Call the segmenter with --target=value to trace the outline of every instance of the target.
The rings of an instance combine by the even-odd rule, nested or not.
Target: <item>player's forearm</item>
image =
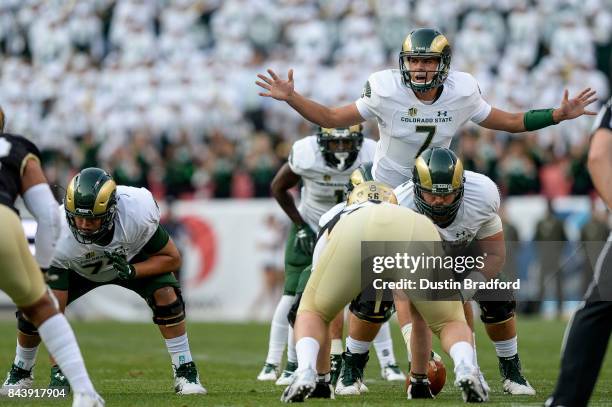
[[[181,265],[181,260],[180,256],[174,256],[163,254],[159,255],[154,255],[142,262],[132,264],[136,271],[136,278],[140,279],[177,271]]]
[[[333,110],[312,100],[305,97],[294,91],[292,95],[287,99],[287,103],[305,118],[305,119],[322,127],[331,128],[345,126],[348,124],[338,122],[334,117]]]
[[[505,262],[505,257],[497,254],[487,253],[487,255],[483,260],[484,266],[481,272],[488,280],[493,279],[498,277],[502,270]]]
[[[305,224],[305,223],[298,210],[296,206],[293,198],[290,193],[286,190],[274,190],[273,188],[272,194],[283,210],[288,216],[292,221],[295,224],[299,226]]]

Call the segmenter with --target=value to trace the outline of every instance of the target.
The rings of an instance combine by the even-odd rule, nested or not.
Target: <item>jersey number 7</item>
[[[424,151],[427,149],[431,142],[435,134],[436,130],[436,126],[424,125],[418,125],[420,126],[416,126],[416,130],[414,130],[418,133],[427,133],[427,137],[425,141],[415,156],[415,159]]]

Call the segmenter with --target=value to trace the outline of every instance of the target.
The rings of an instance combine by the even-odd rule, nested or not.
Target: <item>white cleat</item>
[[[479,367],[478,370],[479,379],[481,383],[483,388],[488,395],[491,391],[490,387],[488,384],[488,383],[484,377],[484,376]]]
[[[363,393],[367,393],[369,390],[365,384],[359,379],[357,379],[353,382],[349,384],[342,383],[342,375],[338,381],[335,388],[335,395],[359,395]]]
[[[295,372],[283,371],[280,377],[276,380],[275,385],[280,386],[287,386],[291,384],[295,375]]]
[[[296,402],[303,402],[312,392],[316,386],[317,373],[312,368],[308,368],[300,371],[296,371],[292,382],[284,391],[281,397],[281,402],[289,403]]]
[[[537,394],[535,390],[527,381],[526,384],[522,384],[512,381],[509,379],[505,379],[502,385],[504,392],[513,395],[528,395],[532,396]]]
[[[488,400],[488,394],[484,388],[479,378],[479,373],[478,369],[473,369],[463,364],[457,366],[455,369],[456,378],[454,383],[455,387],[461,387],[464,401],[470,403],[480,403]]]
[[[399,368],[396,364],[389,364],[381,369],[381,376],[383,380],[390,381],[397,381],[406,382],[406,376]]]
[[[7,396],[10,389],[18,390],[19,389],[28,389],[32,388],[33,384],[33,377],[32,370],[25,370],[20,368],[13,364],[10,371],[7,373],[7,377],[2,386],[0,390],[0,395]]]
[[[175,380],[174,385],[175,393],[179,395],[185,395],[200,394],[204,395],[207,394],[207,390],[201,385],[199,378],[199,374],[194,362],[189,362],[181,365],[175,370]]]
[[[257,377],[257,380],[262,381],[276,381],[278,377],[279,373],[279,369],[277,365],[266,363],[260,372]]]
[[[86,393],[74,392],[72,407],[105,407],[105,401],[96,393],[90,394],[92,393]]]

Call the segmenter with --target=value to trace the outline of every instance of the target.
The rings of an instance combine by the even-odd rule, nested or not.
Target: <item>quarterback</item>
[[[19,309],[18,313],[24,321],[27,317],[29,326],[41,336],[51,354],[64,371],[68,381],[74,389],[73,407],[104,407],[104,401],[96,392],[85,367],[81,353],[69,323],[56,307],[53,297],[46,286],[41,270],[47,270],[60,233],[60,221],[58,206],[48,185],[40,163],[40,153],[37,147],[22,136],[3,133],[4,115],[0,108],[0,192],[0,280],[0,290],[4,291],[14,302]],[[36,260],[30,253],[17,210],[14,205],[18,196],[22,197],[27,208],[38,222],[36,237]],[[21,363],[17,357],[0,392],[3,395],[10,395],[10,391],[19,388],[19,382],[32,386],[31,374],[27,378],[11,381],[12,377],[20,372],[31,371],[32,365]],[[32,356],[36,353],[36,349],[24,349],[17,345],[17,355]]]
[[[179,267],[181,259],[176,247],[163,227],[159,225],[160,211],[151,193],[147,189],[122,186],[117,186],[111,176],[100,168],[86,168],[71,180],[66,191],[63,209],[62,229],[48,273],[52,278],[49,284],[58,300],[61,311],[73,301],[95,288],[107,284],[116,284],[136,292],[147,302],[153,313],[153,322],[158,325],[171,357],[175,380],[174,389],[177,394],[206,394],[205,388],[200,384],[198,372],[191,356],[185,325],[185,309],[179,285],[172,272]],[[34,326],[20,315],[18,319],[18,349],[14,365],[30,367],[11,370],[5,384],[22,387],[31,387],[31,373],[40,339]],[[52,366],[50,387],[68,387],[63,371],[57,366]],[[21,348],[30,350],[24,353]]]
[[[413,31],[404,39],[399,57],[399,69],[390,69],[373,73],[366,82],[361,97],[351,104],[335,108],[323,106],[299,94],[294,88],[293,70],[289,70],[287,80],[283,80],[272,70],[268,69],[269,76],[258,74],[256,84],[266,90],[259,95],[286,102],[306,119],[324,127],[350,126],[371,119],[377,120],[380,136],[375,155],[373,170],[374,179],[395,187],[408,180],[416,158],[429,146],[448,147],[452,138],[466,122],[472,121],[486,128],[514,133],[536,130],[587,114],[592,115],[597,114],[584,108],[595,101],[595,92],[588,89],[583,90],[576,98],[569,99],[565,90],[560,107],[555,109],[533,110],[523,113],[509,113],[490,106],[482,97],[476,80],[469,74],[451,69],[451,47],[445,36],[435,29],[421,28]]]
[[[296,295],[300,296],[309,277],[314,243],[320,216],[333,206],[345,199],[345,186],[352,171],[363,163],[371,161],[373,157],[376,143],[364,137],[361,125],[356,125],[346,128],[320,128],[316,134],[297,141],[293,146],[287,163],[283,165],[272,182],[272,193],[292,222],[285,253],[285,281],[284,294],[277,306],[271,326],[268,353],[265,364],[258,376],[258,380],[276,380],[276,385],[285,385],[289,384],[297,364],[292,330],[287,321],[287,315],[295,301]],[[382,334],[374,342],[375,348],[382,349],[380,353],[386,355],[381,361],[381,368],[387,379],[399,376],[401,380],[405,380],[394,359],[390,336]],[[297,208],[294,201],[288,191],[302,180],[301,202]],[[288,360],[286,368],[277,380],[277,372],[286,341],[288,342]],[[343,349],[340,343],[338,352],[337,360]],[[336,354],[332,348],[332,355]],[[335,364],[339,366],[339,359]]]
[[[398,206],[396,198],[391,188],[375,181],[367,181],[356,186],[349,194],[346,207],[329,221],[322,230],[313,255],[313,273],[306,286],[295,323],[296,348],[298,356],[298,368],[292,382],[283,393],[280,401],[289,402],[302,401],[323,386],[331,386],[317,379],[317,372],[326,356],[321,349],[326,340],[326,326],[341,309],[361,293],[361,257],[354,254],[360,252],[362,241],[388,241],[433,242],[441,240],[437,230],[428,218],[410,209]],[[447,301],[427,302],[416,300],[411,303],[411,311],[416,318],[421,318],[440,337],[443,348],[449,353],[455,364],[455,385],[462,388],[464,400],[470,402],[482,402],[488,398],[477,377],[478,371],[473,363],[474,355],[470,330],[465,319],[460,301]]]

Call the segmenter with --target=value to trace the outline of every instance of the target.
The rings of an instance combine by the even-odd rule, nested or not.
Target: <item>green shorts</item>
[[[295,295],[300,284],[300,276],[305,268],[310,268],[312,256],[304,253],[297,247],[295,243],[297,227],[292,223],[289,233],[285,249],[285,276],[284,295]],[[305,286],[305,282],[302,288]]]
[[[167,273],[147,278],[128,280],[115,279],[108,282],[96,282],[89,280],[75,272],[70,270],[51,268],[50,274],[57,275],[59,279],[47,283],[52,290],[68,291],[68,304],[90,291],[98,287],[111,284],[121,286],[137,293],[149,303],[153,296],[154,292],[161,288],[168,287],[173,287],[180,290],[180,286],[173,273]]]

